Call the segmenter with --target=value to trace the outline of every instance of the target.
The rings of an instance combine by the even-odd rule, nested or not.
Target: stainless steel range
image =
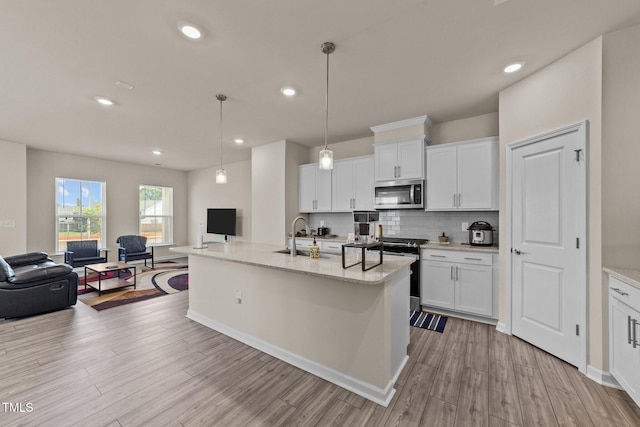
[[[411,299],[410,304],[412,310],[420,310],[420,251],[421,253],[420,245],[427,243],[427,239],[404,238],[386,237],[382,237],[383,247],[383,254],[406,256],[416,259],[411,265],[410,290]]]

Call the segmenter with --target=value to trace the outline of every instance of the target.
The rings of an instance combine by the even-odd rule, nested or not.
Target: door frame
[[[580,358],[578,368],[580,372],[587,374],[587,364],[589,335],[588,312],[588,291],[589,287],[588,264],[588,235],[587,231],[588,217],[587,195],[588,159],[587,151],[588,143],[588,121],[584,120],[579,122],[546,132],[515,142],[506,145],[506,226],[507,234],[506,239],[508,252],[505,248],[506,257],[505,280],[505,322],[502,329],[507,334],[512,335],[512,305],[513,270],[511,248],[513,248],[512,232],[513,220],[513,158],[515,149],[569,133],[577,132],[580,161],[578,165],[582,166],[575,171],[578,175],[578,188],[576,196],[583,209],[583,214],[576,218],[578,234],[581,243],[578,252],[578,283],[584,283],[576,297],[579,306],[580,344]]]

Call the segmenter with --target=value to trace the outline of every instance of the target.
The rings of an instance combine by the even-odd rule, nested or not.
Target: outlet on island
[[[237,304],[241,304],[242,300],[242,296],[241,291],[236,291],[235,296],[235,303]]]

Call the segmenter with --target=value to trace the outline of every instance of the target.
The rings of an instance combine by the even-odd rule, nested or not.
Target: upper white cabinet
[[[427,147],[426,152],[426,210],[498,210],[498,137],[480,139]]]
[[[330,170],[320,170],[317,163],[312,164],[302,165],[299,166],[299,212],[322,212],[331,211],[331,199],[332,175]]]
[[[425,146],[424,137],[378,143],[374,144],[375,176],[375,181],[387,181],[401,179],[424,179],[424,148]]]
[[[334,161],[334,168],[332,172],[332,211],[374,210],[374,163],[373,156],[359,157]]]

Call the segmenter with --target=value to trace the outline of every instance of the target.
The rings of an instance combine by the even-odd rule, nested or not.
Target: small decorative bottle
[[[314,238],[313,243],[311,248],[310,249],[310,258],[319,258],[319,247],[317,244],[315,237]]]

